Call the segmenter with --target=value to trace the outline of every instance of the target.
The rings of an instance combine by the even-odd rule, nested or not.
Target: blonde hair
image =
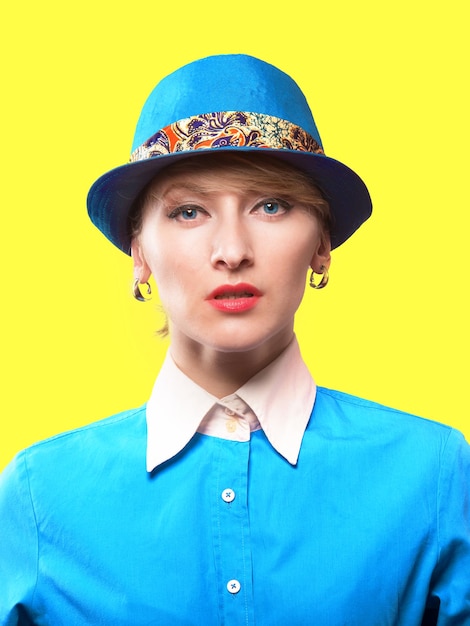
[[[263,154],[224,152],[216,153],[212,152],[208,154],[200,154],[183,159],[165,168],[154,177],[137,198],[129,217],[129,231],[132,239],[140,235],[144,210],[151,202],[158,200],[157,187],[164,180],[176,175],[189,174],[197,174],[197,180],[206,191],[216,191],[219,187],[214,174],[220,173],[224,178],[224,189],[232,187],[236,190],[257,191],[264,187],[270,192],[274,191],[281,196],[292,199],[304,206],[319,220],[323,238],[329,237],[331,217],[329,205],[319,188],[307,173],[275,157]]]

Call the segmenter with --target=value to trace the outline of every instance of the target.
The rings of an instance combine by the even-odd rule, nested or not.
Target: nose
[[[253,251],[249,235],[246,228],[243,223],[243,218],[239,215],[226,215],[217,226],[212,243],[211,262],[214,266],[234,270],[253,264]]]

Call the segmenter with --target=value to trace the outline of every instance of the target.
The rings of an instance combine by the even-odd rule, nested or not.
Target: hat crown
[[[96,180],[89,192],[87,201],[90,218],[112,243],[130,255],[131,239],[129,216],[140,193],[158,173],[177,161],[213,152],[269,155],[305,172],[321,190],[330,207],[332,218],[330,234],[332,248],[339,246],[370,216],[372,207],[368,190],[358,175],[344,164],[324,154],[322,143],[306,98],[294,80],[274,66],[249,55],[237,54],[211,56],[189,63],[161,80],[150,94],[142,110],[137,126],[129,162],[106,173]]]
[[[321,145],[321,140],[306,98],[294,80],[282,71],[270,64],[249,55],[235,54],[211,56],[195,61],[180,68],[160,81],[149,96],[143,108],[137,125],[132,148],[132,152],[140,146],[159,130],[179,120],[202,114],[226,111],[243,111],[263,114],[286,120],[304,129]]]

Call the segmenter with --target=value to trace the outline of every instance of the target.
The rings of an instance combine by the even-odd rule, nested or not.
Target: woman
[[[186,65],[159,83],[144,106],[138,125],[130,163],[102,176],[91,188],[88,201],[90,217],[111,242],[133,257],[136,298],[146,300],[140,289],[154,276],[168,320],[171,346],[147,405],[35,445],[19,455],[5,471],[1,484],[0,624],[258,625],[395,626],[470,624],[470,586],[469,449],[462,436],[451,428],[334,391],[317,388],[301,358],[292,326],[310,268],[312,288],[327,285],[331,250],[344,242],[371,213],[370,199],[364,183],[349,168],[325,156],[310,110],[297,84],[273,66],[243,54],[211,57]]]

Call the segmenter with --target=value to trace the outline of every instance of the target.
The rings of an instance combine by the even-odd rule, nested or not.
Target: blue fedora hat
[[[272,65],[251,56],[237,54],[211,56],[186,65],[164,78],[154,89],[144,105],[136,129],[130,162],[106,173],[93,184],[87,198],[88,213],[92,221],[112,243],[130,255],[129,214],[138,195],[160,170],[180,159],[216,150],[270,154],[308,173],[329,202],[332,215],[331,248],[339,247],[371,215],[372,206],[368,190],[359,176],[344,164],[325,155],[320,137],[308,104],[300,88],[289,76]]]

